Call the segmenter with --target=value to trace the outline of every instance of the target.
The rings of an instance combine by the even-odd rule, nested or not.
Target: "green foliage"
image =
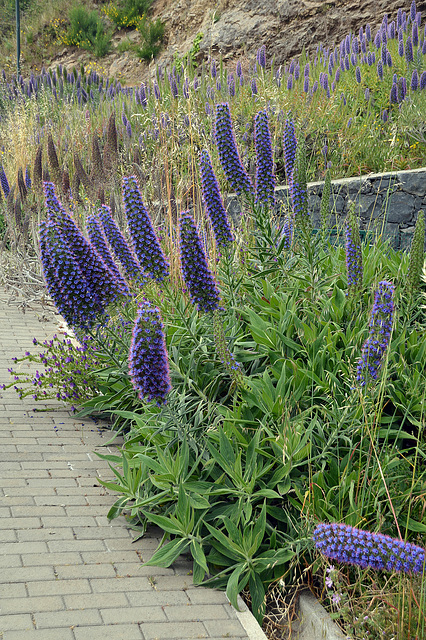
[[[141,20],[148,12],[152,4],[152,0],[120,0],[117,2],[110,2],[104,7],[103,11],[119,28],[130,27],[137,28]]]
[[[82,48],[90,50],[99,58],[107,54],[111,46],[111,33],[106,33],[102,21],[96,11],[88,11],[84,5],[77,5],[70,9],[69,18],[70,23],[66,38],[66,43]]]
[[[144,17],[139,24],[139,31],[143,40],[143,44],[135,50],[139,57],[144,60],[149,61],[156,57],[161,49],[162,43],[164,37],[165,25],[159,18],[155,21],[150,20]]]

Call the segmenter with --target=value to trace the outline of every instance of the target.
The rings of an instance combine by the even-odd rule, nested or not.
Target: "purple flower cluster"
[[[3,166],[1,166],[0,171],[0,183],[5,197],[7,198],[8,194],[9,196],[10,188],[9,183],[5,172]]]
[[[317,548],[327,557],[341,562],[356,565],[362,568],[370,567],[379,570],[394,571],[410,573],[424,573],[426,557],[424,548],[381,534],[375,534],[342,524],[332,523],[334,524],[319,524],[314,530],[313,539]]]
[[[40,223],[40,251],[44,276],[48,290],[58,310],[70,326],[80,328],[84,330],[89,329],[105,317],[105,308],[98,297],[93,295],[88,287],[82,270],[70,251],[67,242],[56,225],[52,220]]]
[[[275,197],[274,193],[276,181],[274,174],[274,165],[270,133],[267,113],[265,110],[257,113],[255,117],[255,146],[257,166],[256,169],[256,190],[255,203],[265,206],[275,206]]]
[[[228,103],[216,105],[215,137],[216,145],[218,150],[220,162],[230,186],[235,190],[238,195],[245,194],[253,196],[253,186],[250,179],[242,164],[238,151],[235,136],[233,131],[229,107]]]
[[[200,169],[202,193],[204,201],[213,229],[218,246],[224,246],[233,241],[233,237],[223,203],[218,183],[212,167],[211,160],[207,150],[202,150],[200,154]]]
[[[357,366],[357,381],[360,386],[365,386],[369,379],[377,380],[383,357],[389,345],[392,329],[394,309],[393,297],[394,285],[387,281],[381,281],[375,294],[375,298],[369,325],[369,336],[362,348],[361,356]]]
[[[97,215],[100,221],[106,237],[111,246],[116,259],[120,262],[128,278],[140,282],[144,282],[144,278],[141,266],[136,257],[131,250],[126,240],[114,219],[110,207],[103,205],[97,210]]]
[[[153,306],[147,301],[143,301],[139,306],[133,330],[129,356],[129,372],[133,385],[141,400],[155,401],[159,405],[164,404],[171,387],[167,353],[162,323],[159,309]]]
[[[363,273],[362,250],[360,237],[358,223],[353,207],[351,207],[345,225],[345,247],[347,274],[348,291],[352,292],[361,287],[363,278]]]
[[[107,239],[103,231],[100,220],[94,215],[90,215],[87,219],[86,224],[86,228],[89,239],[108,268],[113,275],[122,295],[130,295],[129,289],[125,279],[120,272],[109,248]]]
[[[207,260],[203,249],[202,242],[197,232],[195,222],[190,214],[185,212],[181,214],[179,225],[180,257],[183,278],[186,286],[190,294],[192,302],[197,305],[198,310],[204,312],[211,312],[219,308],[220,298],[218,289],[212,274],[208,266]]]
[[[148,212],[144,206],[138,186],[137,180],[135,176],[123,177],[122,186],[124,206],[135,253],[146,274],[158,282],[162,282],[169,273],[169,265],[166,260],[160,244],[153,227]]]

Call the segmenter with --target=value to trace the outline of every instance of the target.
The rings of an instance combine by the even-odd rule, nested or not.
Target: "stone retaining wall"
[[[360,228],[390,239],[395,249],[407,249],[410,245],[418,212],[422,209],[426,212],[426,167],[417,170],[393,172],[341,179],[332,182],[332,194],[330,200],[330,227],[341,227],[348,211],[349,203],[354,201],[360,222]],[[320,225],[320,205],[324,182],[315,182],[308,185],[309,210],[313,218],[313,226],[317,229]],[[233,217],[240,214],[240,205],[235,194],[225,196],[225,205],[229,214]],[[276,191],[277,202],[288,207],[288,187],[278,187]],[[279,205],[276,212],[280,211]]]

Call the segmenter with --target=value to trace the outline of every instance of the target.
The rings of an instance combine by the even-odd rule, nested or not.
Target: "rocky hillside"
[[[266,45],[268,61],[274,57],[276,67],[300,54],[304,48],[311,54],[321,42],[325,47],[336,45],[350,32],[358,32],[359,28],[369,23],[374,31],[387,12],[390,19],[394,19],[399,8],[409,12],[410,0],[394,0],[271,0],[154,0],[151,11],[152,19],[160,18],[166,26],[163,49],[155,62],[148,64],[140,60],[130,51],[119,53],[118,46],[126,41],[137,43],[140,37],[138,31],[124,30],[115,34],[111,53],[100,59],[95,59],[86,50],[60,47],[42,64],[54,67],[59,63],[70,66],[94,62],[105,75],[116,77],[124,84],[133,85],[149,78],[154,72],[156,62],[164,66],[170,64],[176,55],[183,56],[192,50],[198,63],[211,57],[221,58],[230,65],[240,58],[244,69],[252,65],[257,50],[262,44]],[[417,0],[417,11],[426,12],[426,0]],[[101,10],[104,0],[92,0],[91,6]],[[24,64],[24,72],[39,63],[26,60]]]
[[[274,56],[276,65],[282,65],[291,58],[300,54],[304,48],[311,54],[321,42],[325,46],[336,45],[349,31],[358,32],[360,27],[370,23],[373,29],[380,24],[386,12],[392,20],[400,7],[409,13],[410,3],[403,4],[402,0],[297,0],[155,0],[152,9],[153,18],[159,17],[166,25],[164,47],[156,62],[162,65],[170,63],[176,54],[182,56],[195,47],[197,61],[207,60],[209,56],[220,57],[229,64],[240,58],[247,66],[253,62],[256,51],[262,44],[266,45],[269,60]],[[131,85],[146,79],[152,74],[155,64],[149,65],[136,59],[129,51],[121,55],[115,51],[100,61],[108,74],[117,77]],[[87,53],[63,50],[53,62],[72,63],[79,62]],[[122,32],[114,37],[115,44],[124,39],[137,40],[138,32]],[[417,11],[426,12],[426,0],[417,0]]]

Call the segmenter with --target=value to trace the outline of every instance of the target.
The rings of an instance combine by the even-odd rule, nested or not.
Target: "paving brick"
[[[59,636],[58,629],[49,629],[37,630],[33,629],[29,630],[11,631],[6,631],[1,640],[75,640],[73,633],[70,629],[61,628]]]
[[[58,506],[42,506],[37,505],[33,506],[21,506],[11,507],[12,515],[14,517],[30,517],[53,516],[61,516],[65,515],[65,508]]]
[[[66,496],[60,496],[54,494],[50,495],[36,495],[34,498],[35,504],[43,506],[58,505],[64,507],[71,504],[75,505],[79,505],[83,506],[87,504],[87,500],[85,496],[79,495],[72,495]]]
[[[5,491],[6,496],[11,496],[9,497],[18,496],[32,496],[36,497],[40,495],[47,496],[49,495],[54,496],[56,495],[54,487],[31,487],[25,486],[23,487],[8,487]]]
[[[22,564],[25,566],[41,566],[45,565],[54,566],[61,564],[65,565],[68,564],[82,564],[83,562],[80,554],[76,552],[65,552],[61,553],[54,553],[32,554],[21,554]]]
[[[54,627],[57,628],[79,626],[97,625],[103,621],[97,609],[85,609],[85,610],[46,612],[35,613],[34,617],[37,629]]]
[[[159,603],[157,606],[146,606],[122,608],[101,609],[101,614],[105,624],[113,624],[130,623],[141,624],[147,622],[167,622],[166,616]]]
[[[103,541],[99,540],[70,540],[58,541],[54,540],[47,543],[49,551],[53,552],[84,551],[101,551],[105,549],[105,545]]]
[[[55,488],[60,487],[73,487],[77,486],[74,478],[69,478],[53,479],[49,477],[45,478],[37,477],[33,477],[29,478],[28,476],[29,470],[25,473],[27,478],[26,482],[28,486],[33,487],[51,487]]]
[[[0,530],[0,543],[5,542],[16,542],[17,540],[17,536],[15,531],[13,530]]]
[[[210,635],[217,635],[219,631],[223,636],[228,637],[245,637],[245,631],[238,619],[224,619],[219,622],[215,620],[205,620],[204,624],[207,630]]]
[[[194,584],[193,586],[192,576],[156,576],[155,571],[155,567],[152,567],[152,573],[151,575],[155,576],[155,588],[160,591],[164,590],[168,591],[173,589],[180,590],[190,590],[195,588]]]
[[[21,556],[17,554],[12,556],[12,554],[10,555],[0,555],[0,568],[18,567],[22,566]]]
[[[223,605],[216,605],[212,604],[206,605],[194,605],[189,603],[185,606],[169,606],[166,610],[166,614],[169,621],[184,621],[197,620],[201,621],[208,620],[228,620],[228,615]]]
[[[140,560],[137,564],[136,562],[130,563],[116,563],[115,566],[117,573],[117,575],[122,576],[137,576],[135,577],[149,576],[153,575],[153,570],[156,576],[170,576],[174,575],[173,569],[169,568],[155,567],[155,569],[151,566],[143,566]]]
[[[195,638],[207,638],[208,636],[206,629],[201,622],[187,622],[183,623],[146,623],[139,625],[146,640],[174,640],[183,639],[187,640]]]
[[[227,604],[228,600],[224,592],[211,589],[203,587],[197,587],[187,591],[187,595],[192,604]]]
[[[120,578],[116,577],[115,579],[92,579],[90,582],[93,592],[97,593],[108,592],[112,592],[145,591],[150,591],[152,587],[148,579],[146,578]]]
[[[44,566],[46,567],[22,567],[3,569],[0,575],[0,582],[5,583],[12,583],[27,582],[37,580],[39,581],[44,580],[52,580],[55,578],[54,574],[53,567]]]
[[[2,614],[34,613],[41,611],[58,611],[64,609],[64,603],[61,597],[57,596],[44,596],[42,597],[34,597],[7,599],[3,600],[1,606]]]
[[[27,530],[17,532],[19,541],[30,541],[41,540],[46,541],[57,540],[72,539],[74,538],[72,529],[70,528],[60,527],[56,529],[52,528],[46,528]]]
[[[32,529],[37,528],[41,526],[41,519],[36,517],[30,517],[10,518],[12,517],[5,519],[0,519],[0,529],[18,529],[16,530],[25,529]]]
[[[105,551],[100,553],[96,552],[84,552],[81,554],[84,562],[88,564],[95,563],[109,563],[140,562],[136,549],[129,551],[119,551],[111,552]]]
[[[15,615],[2,615],[1,620],[1,625],[2,631],[32,629],[33,625],[32,620],[30,614],[17,614]]]
[[[96,527],[96,521],[92,516],[58,517],[47,516],[41,518],[42,522],[45,527]],[[100,535],[97,537],[101,537]]]
[[[40,553],[47,552],[48,548],[46,542],[17,542],[15,543],[4,543],[0,548],[0,554],[33,553]]]
[[[35,501],[33,497],[28,495],[29,496],[6,496],[8,497],[3,499],[5,504],[7,499],[7,504],[11,507],[21,505],[33,506],[35,505]]]
[[[78,565],[74,566],[58,565],[56,567],[56,571],[58,578],[62,579],[83,578],[116,578],[116,573],[112,564],[91,564],[89,565]]]
[[[108,627],[103,626],[95,627],[81,627],[73,629],[75,640],[146,640],[137,625],[129,625],[112,625]]]
[[[126,594],[127,598],[131,605],[136,607],[141,606],[155,606],[161,603],[165,610],[170,606],[177,605],[187,605],[189,602],[186,591],[166,591],[158,592],[153,590],[150,592],[139,593],[135,592],[130,592]]]
[[[93,608],[104,609],[110,607],[126,607],[130,605],[124,593],[113,593],[115,594],[107,593],[91,593],[89,594],[65,595],[63,596],[65,604],[67,610]]]
[[[26,588],[24,583],[13,583],[11,584],[0,584],[0,600],[8,598],[15,598],[26,597],[27,593]]]
[[[86,539],[93,539],[100,538],[104,540],[107,539],[113,539],[115,540],[124,538],[126,540],[130,538],[128,530],[124,528],[116,527],[98,527],[95,520],[95,526],[92,525],[84,527],[71,525],[72,526],[77,539],[83,540]],[[74,522],[74,518],[70,518],[70,521]]]
[[[28,583],[28,591],[30,596],[56,595],[71,594],[75,593],[77,594],[90,593],[91,591],[89,581],[85,579],[67,580],[57,580],[51,581],[36,581]]]

